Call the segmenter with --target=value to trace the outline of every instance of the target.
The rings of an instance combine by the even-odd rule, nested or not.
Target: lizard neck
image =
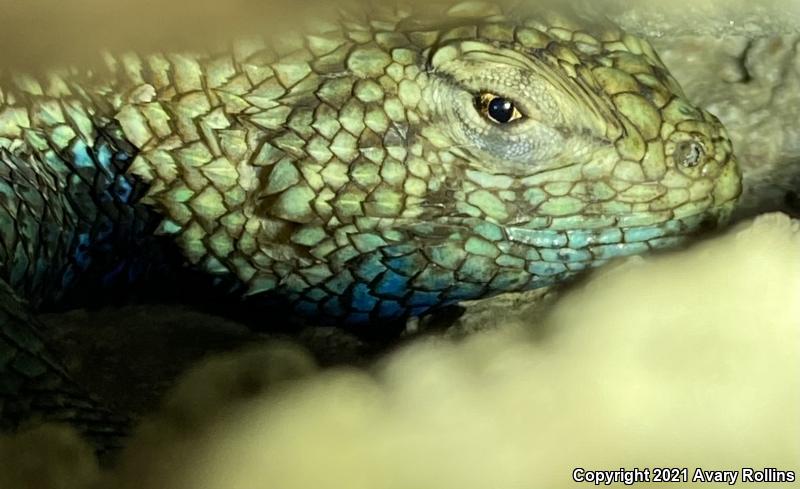
[[[188,260],[202,271],[221,276],[232,275],[244,283],[250,293],[269,291],[290,280],[296,270],[307,268],[324,259],[309,252],[322,238],[345,240],[363,214],[400,218],[409,197],[402,186],[410,167],[412,173],[428,164],[408,162],[424,155],[413,153],[414,128],[424,113],[421,85],[427,75],[422,68],[424,50],[405,39],[386,39],[368,28],[358,43],[342,29],[309,37],[296,36],[299,44],[277,51],[259,43],[238,43],[229,51],[208,55],[173,54],[121,59],[117,63],[128,83],[122,90],[128,97],[118,105],[115,116],[129,141],[140,150],[129,171],[151,185],[142,202],[155,208],[165,218],[156,232],[172,236]],[[324,235],[337,228],[342,236]]]
[[[35,306],[67,306],[91,303],[96,296],[112,294],[119,287],[138,282],[166,262],[166,248],[151,238],[158,217],[138,202],[148,189],[146,183],[127,173],[139,150],[129,142],[119,125],[110,115],[113,111],[110,102],[98,96],[111,86],[107,79],[93,73],[53,72],[40,78],[19,76],[4,79],[0,91],[0,192],[3,196],[0,223],[3,238],[0,244],[0,276]]]

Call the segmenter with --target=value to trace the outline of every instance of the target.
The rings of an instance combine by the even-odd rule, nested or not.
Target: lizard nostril
[[[687,167],[696,167],[702,160],[705,153],[703,145],[695,141],[682,141],[676,145],[673,155],[673,160]]]

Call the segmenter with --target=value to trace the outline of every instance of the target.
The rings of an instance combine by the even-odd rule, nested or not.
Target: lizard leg
[[[121,440],[128,428],[127,419],[114,414],[82,389],[70,378],[65,369],[46,345],[39,331],[38,323],[25,304],[4,281],[0,281],[0,430],[12,432],[38,422],[65,422],[73,426],[95,445],[99,453],[119,448]]]

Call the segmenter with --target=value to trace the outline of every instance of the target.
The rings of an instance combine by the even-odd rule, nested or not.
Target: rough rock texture
[[[689,35],[701,35],[709,38],[748,37],[756,37],[796,33],[800,30],[800,4],[792,0],[766,0],[755,2],[744,0],[637,0],[633,1],[615,0],[602,0],[598,2],[588,0],[591,4],[600,5],[602,11],[625,29],[652,38],[672,38]]]

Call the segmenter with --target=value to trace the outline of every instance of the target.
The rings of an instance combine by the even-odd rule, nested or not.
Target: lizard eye
[[[524,117],[515,106],[513,102],[501,96],[487,92],[483,92],[476,98],[476,106],[480,113],[491,121],[498,124],[505,124]]]

